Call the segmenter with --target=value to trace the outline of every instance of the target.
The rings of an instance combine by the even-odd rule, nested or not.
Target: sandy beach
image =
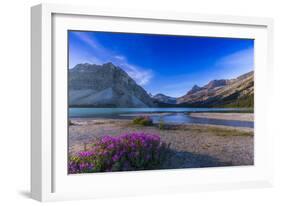
[[[241,121],[254,121],[254,114],[252,113],[204,113],[198,112],[200,113],[190,113],[189,115],[193,117],[205,118],[212,119],[232,120]]]
[[[161,137],[161,141],[163,141],[170,145],[171,153],[162,168],[188,168],[203,167],[226,166],[253,165],[254,145],[253,132],[253,128],[237,128],[225,126],[199,125],[165,125],[164,129],[159,129],[159,125],[155,124],[152,126],[143,126],[133,125],[131,120],[104,119],[78,118],[73,118],[69,127],[69,152],[74,153],[82,150],[88,147],[90,143],[105,135],[119,135],[128,132],[141,132],[157,134]],[[213,114],[212,112],[211,116],[223,118],[230,118],[230,114]],[[240,116],[235,114],[235,118],[245,119],[249,120],[251,115],[240,114]],[[196,115],[203,115],[208,116],[207,113],[199,113]]]

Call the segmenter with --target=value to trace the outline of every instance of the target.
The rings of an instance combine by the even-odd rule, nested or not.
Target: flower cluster
[[[133,123],[136,124],[145,126],[149,126],[153,125],[153,123],[152,119],[148,116],[138,116],[139,117],[135,117],[133,120]]]
[[[68,164],[68,171],[70,174],[79,173],[104,172],[107,171],[125,171],[136,170],[157,169],[165,159],[167,152],[169,148],[166,144],[160,141],[160,137],[156,135],[143,133],[128,133],[116,137],[110,136],[106,136],[97,141],[92,145],[88,151],[81,151],[74,155],[70,156]]]

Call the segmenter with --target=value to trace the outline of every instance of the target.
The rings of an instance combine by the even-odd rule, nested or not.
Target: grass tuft
[[[233,136],[253,136],[253,132],[249,131],[243,131],[235,129],[227,129],[215,127],[211,127],[207,129],[208,132],[212,132],[214,134],[218,136],[224,137]]]
[[[153,124],[153,123],[152,119],[148,116],[140,116],[133,119],[133,124],[137,125],[148,126],[152,126]]]

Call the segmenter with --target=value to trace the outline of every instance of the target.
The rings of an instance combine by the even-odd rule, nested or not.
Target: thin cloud
[[[126,60],[126,57],[119,55],[117,55],[113,57],[115,58],[115,59],[123,61]]]
[[[74,32],[74,33],[78,38],[89,46],[90,46],[95,49],[97,49],[99,46],[97,42],[92,38],[90,36],[83,32]]]
[[[234,68],[249,67],[253,67],[253,48],[249,48],[249,49],[242,50],[231,54],[220,59],[217,63],[217,65],[224,66],[232,67]],[[253,69],[255,68],[250,68]]]
[[[152,70],[142,69],[136,66],[126,63],[121,63],[119,66],[125,70],[131,78],[132,77],[139,85],[143,86],[147,85],[149,83],[153,76]]]
[[[135,80],[139,85],[144,86],[148,84],[152,78],[153,77],[153,73],[151,70],[143,68],[140,67],[132,64],[127,61],[126,57],[121,54],[117,54],[109,49],[105,48],[101,45],[99,43],[95,38],[83,32],[74,32],[74,33],[78,39],[91,47],[91,53],[92,53],[91,57],[87,56],[88,62],[89,63],[93,63],[91,62],[99,63],[104,62],[102,63],[111,62],[120,67],[125,71],[127,72],[129,76]],[[85,60],[85,58],[82,59]]]

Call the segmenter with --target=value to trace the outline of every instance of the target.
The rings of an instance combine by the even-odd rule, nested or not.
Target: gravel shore
[[[243,121],[254,121],[254,114],[252,113],[203,113],[200,112],[196,113],[190,113],[189,115],[193,117],[205,118],[212,119],[232,120]]]
[[[69,152],[74,153],[80,150],[87,148],[88,144],[105,135],[119,135],[128,132],[141,132],[157,134],[161,137],[161,141],[163,141],[170,145],[171,151],[167,160],[162,166],[162,168],[190,168],[203,167],[226,166],[253,165],[254,157],[254,146],[253,129],[249,128],[235,128],[224,126],[198,125],[165,125],[164,129],[159,129],[158,125],[148,126],[137,126],[132,124],[130,120],[102,119],[81,119],[75,118],[70,120],[72,124],[69,127]]]

